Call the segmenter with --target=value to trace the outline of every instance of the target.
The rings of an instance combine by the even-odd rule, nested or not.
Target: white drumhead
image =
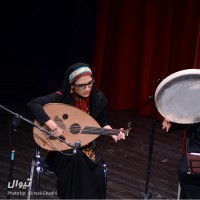
[[[184,124],[188,124],[200,122],[200,69],[186,69],[172,74],[163,80],[158,86],[155,92],[155,103],[158,110],[162,116],[168,119],[173,122]]]

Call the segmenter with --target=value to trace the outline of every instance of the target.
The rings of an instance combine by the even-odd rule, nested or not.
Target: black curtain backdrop
[[[1,55],[0,64],[1,71],[0,74],[0,81],[1,95],[0,104],[4,105],[8,105],[28,102],[32,98],[50,93],[60,88],[64,73],[68,66],[76,62],[82,61],[91,64],[92,57],[92,53],[94,49],[94,39],[96,27],[96,20],[97,0],[44,1],[7,1],[1,1],[0,6],[1,33],[0,42]]]

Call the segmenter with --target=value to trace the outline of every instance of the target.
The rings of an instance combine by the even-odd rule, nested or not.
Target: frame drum
[[[155,103],[158,110],[161,115],[172,122],[183,124],[188,124],[200,122],[200,69],[186,69],[172,74],[163,80],[158,86],[155,92]]]

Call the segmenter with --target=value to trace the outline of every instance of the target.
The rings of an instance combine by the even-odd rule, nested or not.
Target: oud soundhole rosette
[[[65,120],[68,119],[68,114],[63,114],[62,118]]]
[[[72,134],[76,134],[80,133],[81,129],[81,126],[79,124],[75,123],[73,123],[70,127],[70,131]]]

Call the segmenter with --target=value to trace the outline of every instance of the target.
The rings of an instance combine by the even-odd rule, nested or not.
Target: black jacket
[[[74,94],[71,94],[65,97],[60,93],[62,92],[54,92],[54,93],[31,100],[27,105],[29,109],[33,115],[39,122],[42,126],[46,121],[48,121],[50,118],[45,111],[44,112],[43,106],[48,103],[63,103],[75,106],[75,101],[73,95]],[[97,90],[94,87],[91,92],[90,101],[90,115],[99,123],[102,128],[103,126],[107,125],[106,118],[106,110],[107,100],[105,96],[102,92]]]

